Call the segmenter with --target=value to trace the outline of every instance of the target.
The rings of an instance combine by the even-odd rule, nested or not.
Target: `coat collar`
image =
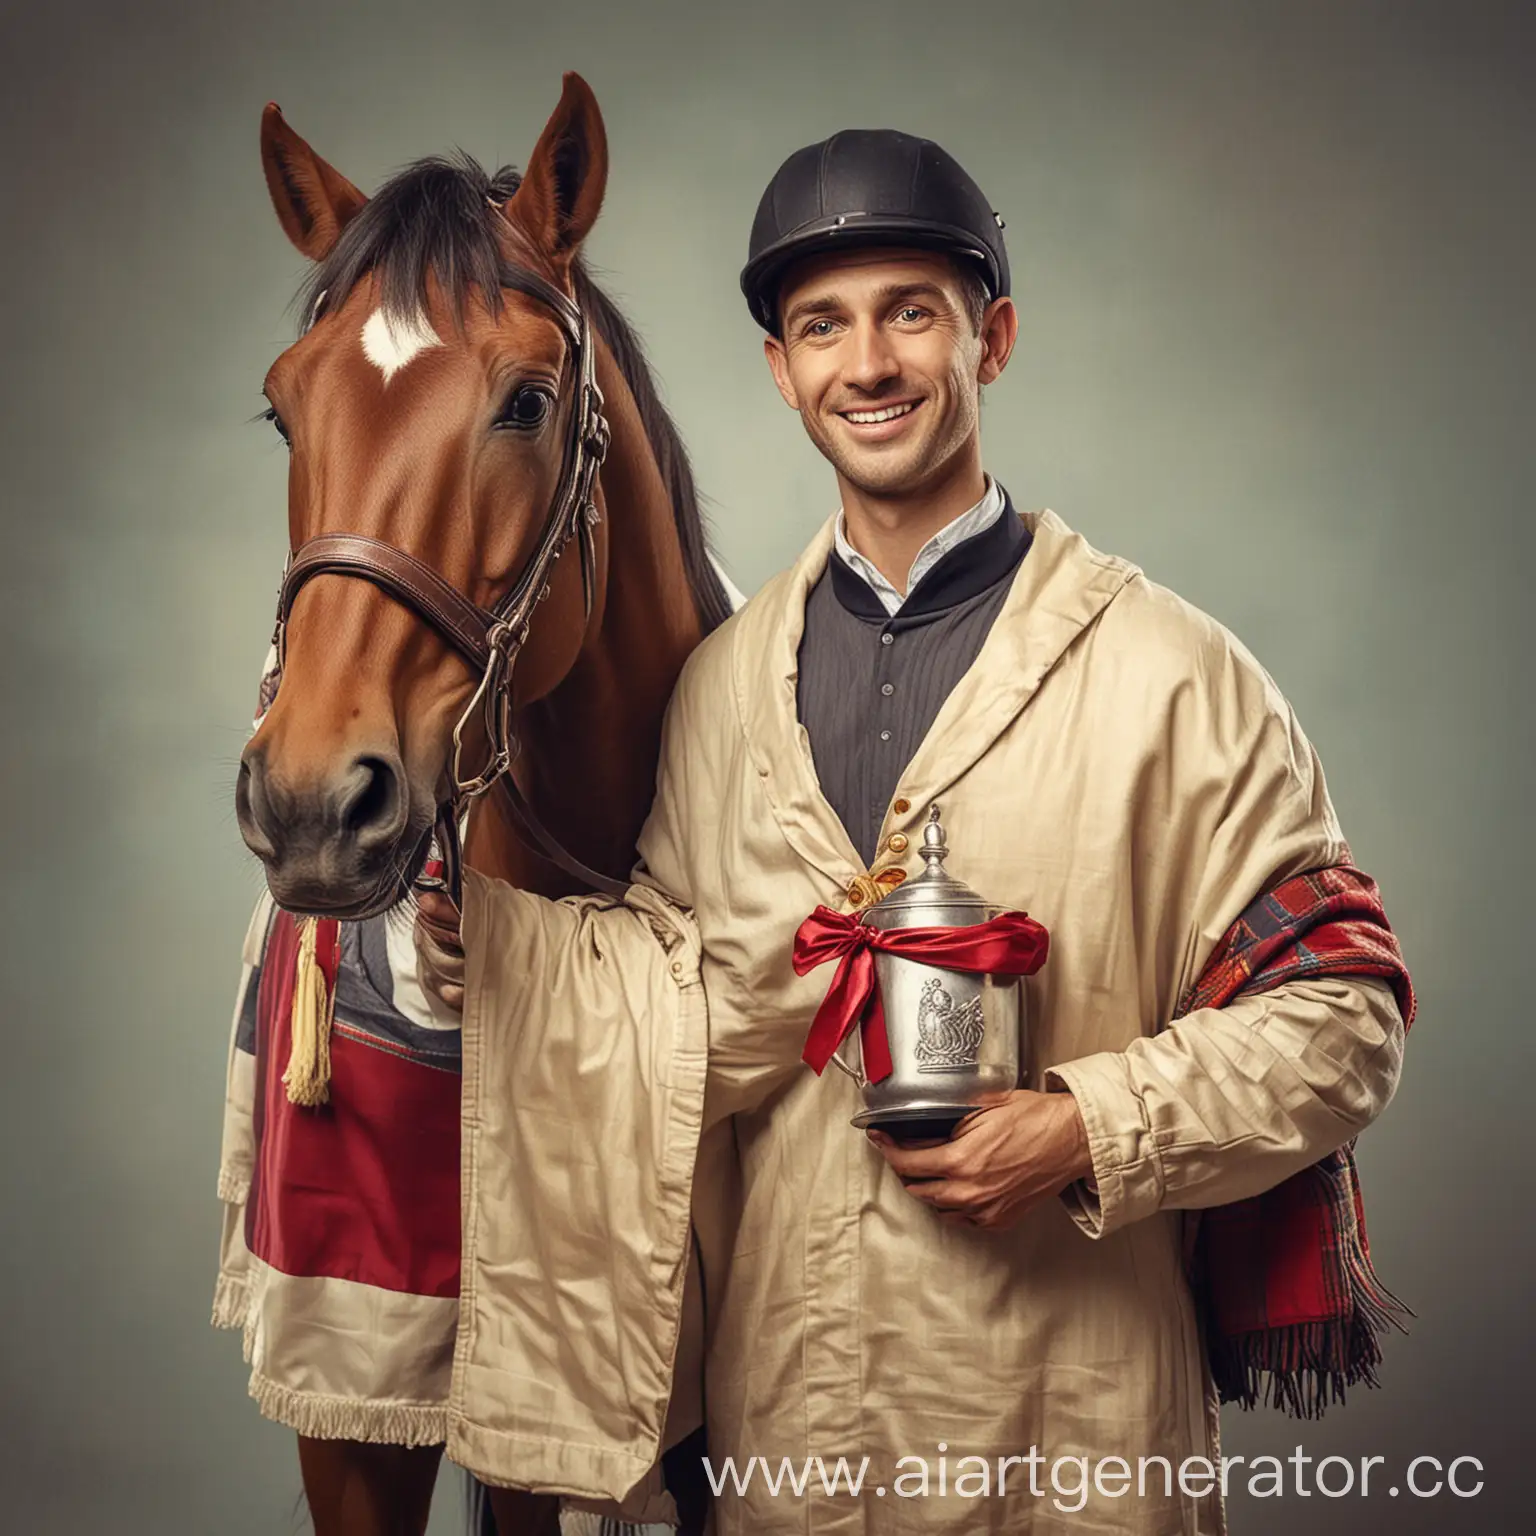
[[[1130,562],[1098,552],[1050,510],[1018,514],[1032,538],[1029,554],[1017,566],[1008,595],[977,658],[948,697],[897,786],[896,797],[909,800],[918,825],[930,803],[970,769],[1020,713],[1078,634],[1091,623],[1139,569]],[[733,672],[738,707],[749,753],[782,833],[796,853],[842,890],[863,870],[862,862],[817,781],[808,735],[797,716],[798,651],[804,628],[806,595],[825,570],[833,542],[833,521],[829,518],[793,567],[771,582],[741,614],[734,635]]]
[[[1005,490],[1001,491],[1003,511],[991,525],[957,543],[939,558],[909,591],[896,615],[890,615],[869,582],[834,553],[828,556],[826,572],[839,603],[848,611],[865,620],[899,631],[928,622],[983,592],[1012,573],[1029,548],[1031,537],[1029,529],[1013,508]]]

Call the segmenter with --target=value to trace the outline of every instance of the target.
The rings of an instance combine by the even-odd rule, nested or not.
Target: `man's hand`
[[[878,1130],[867,1133],[911,1193],[950,1219],[993,1230],[1009,1227],[1031,1209],[1053,1197],[1074,1180],[1092,1173],[1088,1136],[1072,1094],[1017,1090],[983,1100],[983,1107],[962,1121],[949,1141],[902,1145]]]
[[[415,924],[418,976],[423,989],[450,1009],[462,1011],[464,999],[465,959],[460,930],[460,912],[444,891],[426,890],[416,893],[417,914]]]

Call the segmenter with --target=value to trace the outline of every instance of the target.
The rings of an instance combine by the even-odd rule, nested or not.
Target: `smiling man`
[[[1352,867],[1317,758],[1273,681],[1234,636],[1125,561],[1096,550],[1051,511],[1021,511],[983,467],[979,392],[1002,376],[1018,335],[1000,219],[963,169],[936,144],[893,131],[846,132],[790,156],[762,197],[742,281],[778,390],[834,470],[841,504],[798,561],[698,648],[672,698],[654,807],[628,904],[550,903],[471,876],[462,921],[444,899],[424,899],[421,945],[428,984],[465,1007],[466,1044],[507,1103],[467,1079],[466,1176],[496,1201],[465,1233],[475,1325],[461,1342],[458,1451],[480,1469],[505,1444],[507,1476],[613,1496],[697,1408],[698,1358],[720,1532],[1219,1532],[1217,1396],[1313,1408],[1372,1371],[1384,1308],[1357,1229],[1352,1138],[1384,1108],[1396,1084],[1412,992],[1372,883]],[[847,1077],[808,1070],[807,1033],[828,981],[791,966],[795,930],[817,905],[858,912],[915,873],[922,824],[941,799],[954,872],[992,901],[1033,914],[1051,933],[1050,959],[1026,984],[1030,1022],[1025,1082],[964,1120],[947,1143],[902,1145],[849,1127],[861,1101]],[[561,1393],[534,1402],[520,1384],[551,1379],[550,1345],[578,1314],[591,1324],[586,1360],[565,1362]],[[609,1243],[602,1273],[569,1273],[549,1232],[567,1227]],[[828,1487],[839,1456],[862,1481]],[[634,1078],[612,1066],[622,1039]]]

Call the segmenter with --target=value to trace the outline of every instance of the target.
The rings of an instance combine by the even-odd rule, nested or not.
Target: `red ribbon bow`
[[[970,927],[925,927],[884,930],[867,925],[857,915],[840,913],[822,904],[802,923],[795,937],[792,963],[799,976],[832,958],[842,959],[808,1034],[802,1059],[820,1074],[849,1032],[860,1024],[865,1077],[873,1083],[883,1080],[894,1070],[872,951],[881,950],[948,970],[1021,976],[1033,974],[1046,960],[1049,940],[1045,927],[1022,912],[1008,912]]]

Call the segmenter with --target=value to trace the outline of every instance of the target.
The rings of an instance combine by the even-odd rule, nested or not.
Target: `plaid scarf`
[[[1210,1365],[1222,1401],[1253,1408],[1260,1400],[1299,1417],[1319,1417],[1330,1401],[1343,1402],[1347,1385],[1376,1385],[1380,1335],[1391,1325],[1403,1330],[1408,1309],[1380,1284],[1371,1265],[1352,1141],[1264,1194],[1191,1216],[1187,1254],[1190,1281],[1203,1314]],[[1299,978],[1352,975],[1381,977],[1391,983],[1406,1027],[1417,1009],[1410,979],[1374,881],[1346,862],[1290,878],[1256,899],[1227,931],[1203,973],[1180,1001],[1175,1018],[1202,1007],[1217,1007]]]

